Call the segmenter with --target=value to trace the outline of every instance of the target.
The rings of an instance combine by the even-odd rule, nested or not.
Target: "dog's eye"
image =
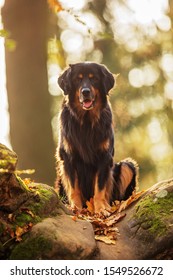
[[[99,79],[95,76],[91,76],[93,77],[89,77],[90,81],[95,82],[99,81],[97,80]]]
[[[74,82],[79,83],[82,81],[83,77],[82,75],[79,75],[73,78],[73,80]]]
[[[83,75],[81,74],[80,73],[77,77],[77,80],[81,81],[83,79]]]
[[[98,80],[97,76],[96,76],[92,73],[91,73],[88,75],[88,79],[89,77],[90,81],[95,82],[99,81]]]

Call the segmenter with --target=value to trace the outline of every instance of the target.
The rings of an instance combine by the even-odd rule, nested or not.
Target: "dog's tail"
[[[118,163],[115,163],[113,169],[114,186],[113,188],[112,201],[119,200],[125,200],[131,195],[133,191],[137,189],[138,183],[138,172],[139,170],[138,165],[136,161],[130,158],[126,158]]]

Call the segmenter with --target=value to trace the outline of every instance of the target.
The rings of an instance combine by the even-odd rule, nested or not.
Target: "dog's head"
[[[95,63],[84,62],[84,63],[71,64],[68,69],[66,69],[58,79],[58,83],[61,88],[64,92],[65,95],[69,95],[69,101],[74,102],[78,102],[82,110],[91,110],[97,106],[97,102],[105,103],[107,99],[106,97],[111,89],[114,85],[114,77],[105,66]]]

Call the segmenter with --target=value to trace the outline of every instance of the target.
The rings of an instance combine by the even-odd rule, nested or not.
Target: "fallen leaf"
[[[128,200],[124,201],[122,201],[120,206],[118,210],[119,213],[126,209],[128,205]]]
[[[22,180],[25,181],[23,182],[27,185],[28,185],[32,182],[30,178],[26,178]]]
[[[90,201],[86,201],[87,210],[92,214],[94,214],[94,205],[93,198],[90,198]]]
[[[71,216],[72,220],[76,222],[77,220],[77,216]]]
[[[111,209],[112,214],[113,213],[117,211],[120,205],[120,201],[114,201],[112,206]]]
[[[100,235],[104,234],[104,230],[99,228],[96,228],[94,231],[95,235]]]
[[[115,232],[118,234],[119,234],[119,232],[118,228],[114,226],[115,227],[112,227],[108,228],[108,232],[114,231]]]
[[[27,208],[22,208],[20,209],[22,213],[23,212],[24,212],[28,214],[33,218],[35,217],[34,213],[30,210]]]
[[[98,241],[101,241],[107,244],[115,244],[116,242],[116,241],[111,239],[107,236],[103,235],[95,235],[95,239]]]
[[[28,225],[28,230],[33,227],[33,223],[31,221]]]
[[[97,220],[98,219],[94,219],[90,221],[93,225],[98,227],[99,225],[100,228],[104,228],[105,227],[105,223],[104,220],[99,219]]]
[[[13,239],[15,235],[15,234],[13,230],[10,230],[10,235]]]
[[[12,239],[15,235],[14,231],[9,227],[7,225],[4,231],[4,234],[9,234],[11,238],[12,236]]]
[[[34,225],[30,222],[29,224],[24,226],[25,227],[16,227],[15,234],[16,239],[15,240],[19,242],[23,239],[21,237],[24,233],[28,232],[32,227]]]
[[[15,232],[16,240],[16,241],[20,241],[19,242],[23,239],[21,237],[22,235],[25,231],[22,227],[17,227]]]
[[[130,197],[125,201],[114,201],[114,202],[111,208],[111,212],[109,216],[107,217],[102,216],[104,215],[99,215],[94,213],[94,205],[93,198],[91,198],[89,202],[88,200],[86,203],[87,208],[83,208],[80,212],[78,209],[71,209],[75,215],[72,219],[76,221],[77,217],[79,219],[85,220],[91,223],[94,229],[95,237],[95,239],[106,243],[107,244],[115,244],[115,240],[117,239],[117,235],[119,235],[119,232],[117,227],[115,226],[117,222],[118,222],[126,216],[126,213],[122,212],[124,210],[132,203],[138,199],[144,192],[144,191],[139,192],[137,193],[134,191]]]
[[[8,215],[8,218],[9,222],[14,222],[15,220],[15,215],[11,213]]]
[[[105,224],[109,227],[112,226],[120,220],[126,216],[126,213],[116,213],[118,214],[114,214],[112,217],[112,215],[105,220]]]
[[[105,235],[110,239],[112,240],[116,240],[117,239],[117,235],[115,231],[110,232],[112,231],[107,231]]]
[[[133,192],[131,196],[126,200],[121,202],[120,205],[119,210],[118,208],[118,212],[121,212],[126,209],[129,205],[135,201],[140,197],[141,197],[141,195],[146,191],[142,191],[137,193],[135,192]]]

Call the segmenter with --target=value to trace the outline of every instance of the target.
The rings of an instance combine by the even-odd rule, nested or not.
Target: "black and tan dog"
[[[113,163],[114,149],[114,138],[111,108],[108,99],[109,91],[114,85],[114,77],[104,65],[94,63],[84,62],[70,65],[58,79],[58,84],[64,92],[65,97],[62,105],[62,109],[59,118],[59,142],[56,155],[57,159],[57,178],[56,187],[63,186],[67,195],[69,201],[72,207],[76,207],[80,209],[84,206],[86,201],[93,197],[95,213],[108,213],[112,201],[125,199],[130,196],[136,185],[137,169],[136,163],[132,159],[127,159],[119,163]]]

